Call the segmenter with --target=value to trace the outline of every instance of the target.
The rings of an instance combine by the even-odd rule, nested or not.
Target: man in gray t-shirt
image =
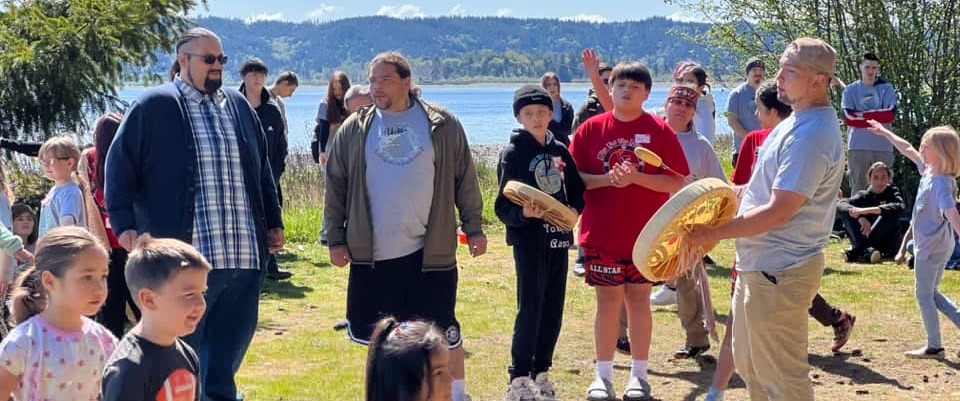
[[[420,100],[418,90],[413,86],[409,61],[399,53],[387,52],[376,56],[369,66],[370,92],[374,105],[362,107],[348,117],[331,141],[326,172],[324,227],[329,242],[331,263],[337,266],[350,265],[347,299],[347,334],[356,342],[367,345],[378,320],[390,315],[401,321],[419,319],[430,321],[442,330],[450,348],[449,371],[454,380],[450,389],[438,389],[441,394],[452,392],[452,401],[462,401],[466,398],[463,343],[456,311],[458,277],[457,260],[457,229],[462,231],[471,255],[476,257],[486,252],[486,239],[482,229],[482,199],[477,175],[465,133],[457,118],[445,108]]]
[[[736,165],[739,152],[744,137],[750,132],[763,129],[756,114],[757,109],[755,100],[756,90],[762,82],[765,74],[765,66],[762,60],[755,58],[749,60],[746,66],[747,80],[732,91],[729,95],[725,115],[734,134],[734,142],[732,164]]]
[[[893,146],[884,138],[869,132],[867,120],[875,120],[884,124],[889,129],[895,117],[897,100],[896,91],[890,83],[879,77],[880,59],[872,53],[865,53],[860,64],[861,79],[852,83],[844,89],[842,96],[842,106],[844,114],[844,122],[847,127],[848,147],[848,163],[850,190],[851,195],[867,187],[867,171],[874,162],[881,161],[892,167],[895,159]]]
[[[790,43],[781,58],[778,76],[780,100],[792,106],[795,113],[775,127],[764,144],[750,180],[743,192],[738,217],[724,226],[695,228],[689,239],[695,247],[729,238],[737,238],[737,278],[733,304],[733,353],[735,365],[746,383],[752,401],[783,399],[810,401],[814,400],[807,358],[807,310],[819,287],[824,267],[823,250],[827,243],[835,211],[836,197],[844,171],[844,155],[839,124],[829,99],[829,91],[835,70],[836,54],[833,48],[819,39],[802,38]]]

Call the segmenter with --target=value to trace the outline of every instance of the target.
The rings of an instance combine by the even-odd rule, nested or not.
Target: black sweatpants
[[[518,311],[515,322],[511,352],[513,365],[508,369],[511,381],[516,377],[531,376],[548,371],[552,364],[553,356],[561,328],[565,297],[566,281],[569,255],[567,247],[556,249],[549,249],[549,243],[543,243],[542,237],[537,240],[525,241],[514,246],[513,250],[516,268]]]
[[[886,256],[894,254],[899,248],[901,239],[898,218],[888,216],[881,218],[879,223],[876,223],[876,219],[881,217],[875,215],[865,216],[870,222],[876,224],[869,237],[864,236],[860,231],[860,224],[858,220],[845,213],[841,213],[845,229],[849,237],[854,254],[858,256],[863,254],[868,247],[872,247]]]

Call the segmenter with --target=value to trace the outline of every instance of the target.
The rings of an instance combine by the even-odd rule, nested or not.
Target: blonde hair
[[[960,176],[960,138],[952,126],[937,126],[926,131],[921,140],[921,144],[925,144],[938,154],[941,160],[940,173],[956,177]]]
[[[86,162],[81,153],[80,149],[73,138],[68,134],[53,137],[44,142],[37,155],[41,158],[49,157],[75,160],[72,173],[73,178],[80,188],[83,194],[89,194],[91,190],[88,177],[84,174],[80,174],[80,164]],[[86,196],[84,196],[86,210],[90,210]],[[90,216],[86,216],[89,222]]]
[[[75,259],[84,251],[96,249],[106,254],[106,250],[95,237],[83,228],[74,226],[56,227],[37,241],[35,256],[35,265],[29,268],[19,276],[11,294],[11,324],[16,325],[43,311],[47,306],[49,295],[41,280],[42,274],[48,272],[58,278],[63,278],[68,270],[73,267]]]

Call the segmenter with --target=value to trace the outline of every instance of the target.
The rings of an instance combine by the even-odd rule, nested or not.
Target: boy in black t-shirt
[[[180,338],[194,332],[205,311],[204,293],[207,288],[207,275],[212,266],[193,246],[174,239],[155,239],[146,234],[138,240],[137,246],[130,255],[125,270],[125,275],[129,289],[142,313],[142,319],[120,342],[105,369],[102,382],[102,401],[198,401],[201,397],[199,361],[193,349]]]

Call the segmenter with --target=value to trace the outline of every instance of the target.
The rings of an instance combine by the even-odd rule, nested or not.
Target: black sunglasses
[[[216,62],[218,62],[222,65],[226,64],[228,60],[228,56],[222,54],[217,56],[211,55],[205,55],[185,53],[191,56],[202,57],[202,60],[205,64],[212,65]]]

